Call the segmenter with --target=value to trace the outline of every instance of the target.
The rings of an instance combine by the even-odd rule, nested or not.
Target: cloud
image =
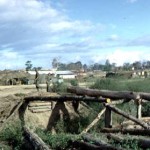
[[[127,2],[132,3],[134,3],[138,1],[139,0],[127,0]]]
[[[119,41],[120,39],[120,37],[116,34],[112,34],[112,35],[109,36],[111,37],[107,37],[109,38],[105,40],[112,41]]]
[[[132,50],[129,52],[129,50],[117,49],[109,53],[101,53],[100,55],[96,55],[92,57],[93,62],[97,63],[98,62],[102,62],[104,63],[107,59],[111,62],[109,63],[116,63],[117,66],[120,66],[127,62],[130,63],[134,63],[132,62],[143,60],[147,60],[150,56],[150,54],[149,54],[144,51]]]
[[[50,55],[50,57],[54,57],[60,54],[65,55],[65,53],[76,51],[85,52],[86,48],[88,50],[92,44],[82,41],[82,39],[95,33],[96,32],[100,32],[105,30],[105,26],[99,23],[95,24],[87,20],[74,20],[70,19],[66,13],[63,8],[58,10],[56,6],[56,8],[51,5],[51,1],[33,0],[1,0],[0,3],[0,44],[0,48],[2,52],[8,52],[2,56],[7,58],[10,53],[15,57],[16,55],[17,57],[21,56],[25,58],[22,61],[30,59],[36,60],[40,55],[46,58]],[[8,63],[13,66],[14,66],[8,59]],[[7,51],[7,49],[11,49],[11,51]],[[20,59],[20,63],[24,64]]]

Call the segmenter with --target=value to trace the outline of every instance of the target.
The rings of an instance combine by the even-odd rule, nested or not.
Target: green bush
[[[66,92],[67,90],[67,84],[63,82],[61,83],[59,83],[57,82],[53,84],[53,88],[52,91],[55,92]]]
[[[119,142],[119,143],[113,140],[111,140],[111,144],[115,146],[116,148],[120,148],[123,149],[121,148],[126,149],[139,150],[141,150],[138,145],[138,144],[137,140],[129,138],[125,139],[124,140]]]
[[[96,80],[96,82],[89,88],[104,90],[114,90],[112,91],[116,90],[120,91],[126,88],[124,86],[126,85],[124,84],[119,84],[121,83],[117,80],[116,79],[112,79],[108,78],[109,79],[100,79]]]
[[[70,84],[73,86],[78,86],[78,81],[76,80],[70,80]]]
[[[23,142],[22,133],[23,135],[22,131],[21,124],[20,122],[15,122],[17,123],[9,124],[0,132],[0,139],[1,141],[5,141],[8,142],[9,145],[13,147],[14,150],[21,150],[21,147]]]
[[[36,132],[39,136],[40,137],[41,137],[43,141],[49,145],[51,145],[49,146],[53,149],[67,149],[70,139],[72,141],[80,139],[80,136],[70,134],[62,133],[54,135],[53,135],[48,132],[44,131],[40,129],[37,129]]]

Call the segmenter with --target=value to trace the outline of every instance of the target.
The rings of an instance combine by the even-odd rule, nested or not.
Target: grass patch
[[[23,141],[22,133],[23,135],[21,124],[20,122],[14,122],[16,123],[8,124],[0,133],[0,141],[7,142],[9,146],[10,146],[15,150],[21,150],[22,148],[21,149]]]
[[[119,79],[108,78],[104,79],[97,79],[96,82],[89,88],[104,90],[121,91],[126,91],[143,92],[149,92],[150,90],[150,79]]]
[[[37,129],[36,132],[41,139],[46,143],[53,149],[69,149],[69,143],[70,141],[79,140],[80,138],[80,136],[71,134],[62,133],[54,135],[53,135],[46,131],[40,130],[42,129]]]

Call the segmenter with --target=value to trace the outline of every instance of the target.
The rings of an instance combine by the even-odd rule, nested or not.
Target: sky
[[[34,67],[40,67],[50,69],[53,59],[56,58],[63,63],[67,63],[80,61],[87,64],[100,63],[104,64],[107,59],[109,59],[110,63],[116,63],[117,66],[122,65],[127,62],[132,63],[135,61],[145,61],[150,60],[150,21],[149,17],[150,11],[150,0],[10,0],[0,0],[0,70],[7,69],[24,69],[26,61],[31,61]]]

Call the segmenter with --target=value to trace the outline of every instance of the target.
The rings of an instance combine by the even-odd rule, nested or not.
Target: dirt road
[[[21,94],[27,94],[33,92],[37,92],[36,87],[35,89],[35,85],[13,85],[9,86],[0,86],[0,97],[4,97],[8,95]],[[46,85],[41,85],[41,91],[45,91],[46,93]]]

